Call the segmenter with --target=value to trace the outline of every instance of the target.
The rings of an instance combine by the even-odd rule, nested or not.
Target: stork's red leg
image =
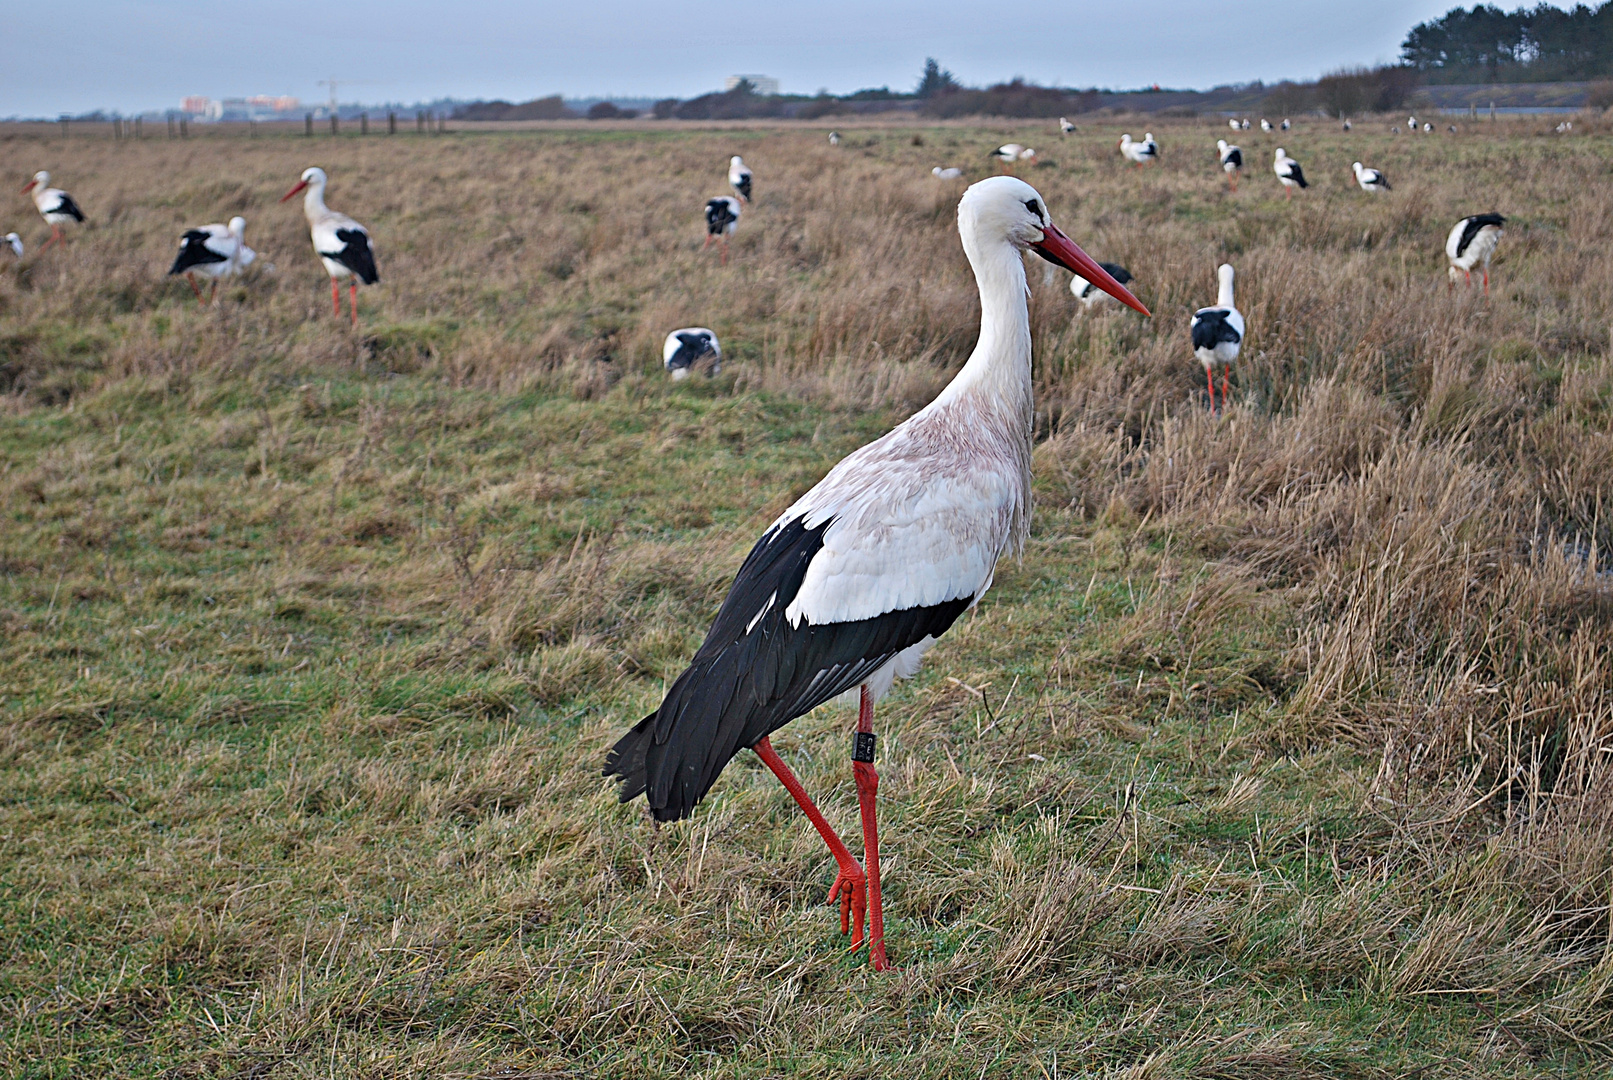
[[[729,245],[726,236],[720,240],[721,258],[721,265],[726,266],[729,254]]]
[[[199,305],[205,306],[205,302],[192,274],[186,273],[186,279],[193,291],[198,301]]]
[[[873,703],[867,685],[861,687],[858,725],[853,757],[854,776],[859,798],[864,837],[865,853],[864,868],[867,876],[869,911],[869,940],[871,965],[877,971],[889,970],[884,941],[876,808],[878,777],[873,765],[874,738],[872,729]]]
[[[1223,368],[1222,397],[1223,410],[1225,408],[1228,395],[1228,385],[1230,365],[1224,363]]]
[[[708,250],[713,239],[712,235],[708,233],[705,239],[702,250]]]
[[[350,311],[352,326],[357,327],[356,303],[357,289],[357,281],[350,281]]]
[[[855,949],[862,944],[866,904],[866,877],[861,866],[810,798],[800,782],[772,747],[769,739],[764,738],[752,748],[795,800],[822,837],[838,865],[838,873],[828,898],[831,903],[839,900],[842,934],[846,934],[854,917],[854,929],[851,947]]]
[[[1488,267],[1486,266],[1483,270],[1482,276],[1483,288],[1483,293],[1487,298],[1488,294]]]
[[[208,303],[211,304],[216,297],[216,292],[218,285],[217,279],[214,279],[211,286],[208,299]]]
[[[340,301],[339,286],[335,277],[331,277],[331,282],[334,316],[339,318],[340,312]]]
[[[52,225],[52,233],[50,238],[37,250],[40,255],[53,243],[59,242],[60,236],[60,231],[58,227]]]
[[[1210,408],[1212,415],[1215,411],[1215,386],[1213,378],[1213,365],[1206,365],[1206,371]]]

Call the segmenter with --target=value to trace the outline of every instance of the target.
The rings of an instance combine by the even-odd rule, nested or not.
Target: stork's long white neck
[[[320,180],[310,182],[304,193],[304,210],[306,219],[311,223],[315,222],[327,216],[330,212],[324,201],[325,181]]]
[[[1223,266],[1218,275],[1219,282],[1218,287],[1217,307],[1228,308],[1234,308],[1234,275],[1231,266]]]

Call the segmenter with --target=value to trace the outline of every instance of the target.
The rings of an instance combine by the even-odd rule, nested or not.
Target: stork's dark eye
[[[1045,214],[1037,200],[1026,200],[1024,204],[1028,210],[1034,214],[1040,220],[1045,220]]]

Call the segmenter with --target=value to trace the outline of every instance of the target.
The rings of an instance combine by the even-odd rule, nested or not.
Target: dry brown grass
[[[212,138],[122,145],[0,129],[7,160],[49,169],[93,217],[70,247],[0,275],[0,968],[0,1045],[7,1075],[523,1076],[1054,1075],[1125,1077],[1595,1076],[1613,1047],[1613,673],[1608,658],[1613,293],[1605,131],[1554,139],[1521,122],[1414,141],[1326,125],[1283,137],[1317,185],[1287,206],[1266,169],[1272,138],[1244,139],[1252,174],[1232,197],[1213,168],[1214,125],[1152,122],[1166,160],[1142,174],[1122,167],[1108,127],[1066,141],[1014,126],[852,130],[837,151],[816,130],[632,128],[386,139]],[[842,454],[933,394],[972,346],[976,303],[933,163],[972,166],[1010,136],[1051,160],[1027,176],[1086,250],[1129,267],[1157,318],[1076,315],[1063,281],[1032,274],[1038,386],[1038,527],[1025,557],[882,712],[895,978],[875,980],[835,951],[821,846],[760,769],[738,761],[695,820],[654,831],[597,778],[601,749],[680,670],[754,530]],[[314,162],[332,172],[331,202],[373,227],[384,285],[364,294],[360,332],[332,323],[298,212],[272,201]],[[276,268],[204,312],[163,272],[180,227],[237,213]],[[1250,332],[1227,417],[1208,418],[1184,328],[1223,258],[1235,263]],[[1491,208],[1510,216],[1491,302],[1444,288],[1441,244],[1456,217]],[[825,710],[776,740],[836,821],[855,820],[839,717]],[[699,211],[737,149],[758,174],[729,268],[702,254]],[[669,389],[657,372],[661,335],[689,322],[716,328],[728,359],[721,379]],[[1347,170],[1356,157],[1390,174],[1392,198],[1359,194]]]

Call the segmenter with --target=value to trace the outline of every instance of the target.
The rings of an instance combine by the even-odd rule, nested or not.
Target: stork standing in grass
[[[937,166],[932,168],[932,174],[935,178],[947,181],[959,179],[962,175],[962,169],[955,167],[945,167]]]
[[[731,157],[728,178],[730,184],[738,195],[747,203],[752,201],[752,172],[744,163],[740,156],[735,155]]]
[[[838,131],[830,131],[828,138],[829,144],[832,146],[838,146],[841,141],[841,137]]]
[[[1288,155],[1283,147],[1275,149],[1273,169],[1285,189],[1285,197],[1291,198],[1292,191],[1296,186],[1302,189],[1307,188],[1308,184],[1299,163]]]
[[[1235,308],[1233,288],[1234,270],[1228,263],[1218,267],[1218,298],[1215,306],[1203,308],[1195,312],[1190,325],[1191,339],[1195,356],[1206,370],[1211,412],[1216,410],[1213,368],[1218,363],[1222,365],[1222,409],[1227,398],[1230,366],[1238,356],[1245,329],[1243,317]]]
[[[1352,166],[1355,178],[1361,189],[1370,193],[1379,193],[1391,190],[1391,186],[1380,170],[1364,167],[1361,162],[1355,161]]]
[[[65,235],[61,228],[70,222],[81,223],[86,220],[85,215],[70,195],[60,189],[49,187],[50,174],[40,170],[22,189],[22,193],[31,194],[36,207],[46,223],[51,226],[52,234],[39,249],[40,254],[53,243],[65,245]]]
[[[1010,143],[999,146],[987,156],[1003,165],[1006,171],[1011,173],[1015,165],[1022,160],[1026,147],[1016,143]]]
[[[1140,167],[1148,162],[1157,160],[1158,147],[1153,138],[1151,132],[1147,134],[1144,141],[1140,142],[1134,141],[1128,133],[1123,133],[1119,145],[1121,154],[1128,160]]]
[[[1082,304],[1084,308],[1090,310],[1096,303],[1109,299],[1109,294],[1079,273],[1071,278],[1070,289],[1072,293]],[[1129,285],[1134,279],[1132,274],[1124,267],[1115,263],[1103,262],[1098,264],[1113,280],[1122,285]]]
[[[374,252],[368,230],[352,218],[329,209],[323,198],[328,176],[321,168],[311,167],[303,172],[298,183],[279,200],[282,204],[302,192],[304,213],[308,224],[314,249],[330,278],[334,315],[339,318],[340,310],[339,279],[346,278],[349,283],[351,323],[357,326],[356,303],[358,284],[372,285],[379,281]]]
[[[740,201],[732,196],[720,196],[708,200],[705,206],[706,238],[703,250],[709,247],[714,239],[718,241],[721,249],[721,261],[724,266],[728,260],[729,240],[735,233],[742,208]]]
[[[1067,137],[1077,131],[1076,125],[1061,116],[1059,119],[1059,124],[1062,135]]]
[[[689,327],[672,331],[665,340],[663,348],[663,359],[664,367],[674,381],[685,380],[696,366],[703,366],[709,378],[720,372],[722,354],[716,335],[710,329],[702,327]]]
[[[1243,159],[1241,150],[1238,146],[1229,144],[1224,140],[1218,140],[1217,145],[1219,159],[1222,169],[1229,179],[1232,191],[1236,191],[1238,178],[1243,166]]]
[[[19,234],[13,232],[5,235],[3,239],[3,243],[6,249],[10,251],[15,258],[19,260],[24,256],[24,247],[23,242]]]
[[[1492,258],[1504,231],[1505,218],[1496,212],[1465,217],[1452,228],[1447,240],[1446,251],[1449,261],[1448,275],[1450,287],[1454,286],[1459,273],[1470,284],[1472,268],[1481,267],[1484,293],[1488,296],[1489,270]]]
[[[1262,118],[1260,125],[1262,132],[1268,134],[1273,131],[1273,126],[1268,119]]]
[[[868,916],[870,961],[877,971],[887,968],[877,834],[874,706],[896,677],[914,675],[925,652],[989,588],[998,558],[1021,545],[1028,531],[1033,423],[1032,346],[1023,251],[1030,250],[1086,278],[1146,315],[1146,309],[1052,224],[1042,196],[1017,178],[998,176],[978,182],[965,192],[958,209],[959,232],[978,285],[982,311],[979,343],[960,372],[933,402],[884,436],[849,455],[775,520],[747,556],[700,649],[658,708],[620,738],[605,759],[604,774],[620,778],[623,802],[643,794],[656,821],[687,818],[737,753],[752,748],[794,798],[828,846],[839,868],[828,899],[840,902],[842,932],[855,911],[854,947],[862,942],[864,913]],[[857,696],[859,711],[851,757],[861,813],[865,862],[860,865],[768,740],[784,724],[843,694]]]
[[[1230,118],[1228,122],[1230,129],[1234,131],[1240,131],[1241,126],[1237,118]]]
[[[184,274],[200,304],[210,303],[216,291],[219,279],[240,273],[256,259],[256,253],[244,244],[245,219],[237,215],[226,224],[211,224],[187,230],[181,237],[179,251],[168,273],[172,275]],[[208,298],[204,299],[195,279],[196,274],[211,278],[213,282]]]

